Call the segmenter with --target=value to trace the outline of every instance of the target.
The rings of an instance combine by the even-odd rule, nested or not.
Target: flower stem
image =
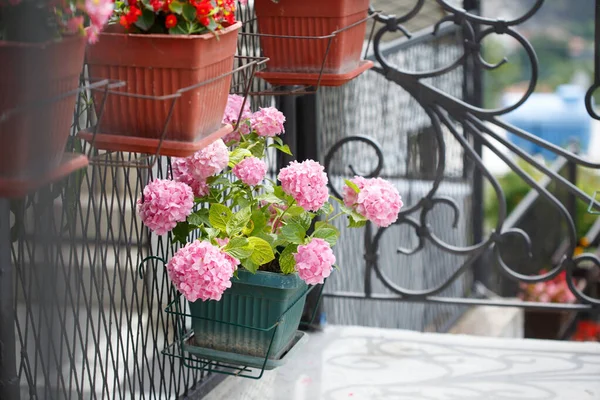
[[[295,199],[294,199],[283,212],[278,218],[277,217],[273,223],[272,229],[272,233],[276,232],[275,231],[275,228],[280,220],[281,222],[283,218],[291,206],[292,207],[295,203]]]

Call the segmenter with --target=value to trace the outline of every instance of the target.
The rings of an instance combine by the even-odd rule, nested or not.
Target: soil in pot
[[[270,0],[255,0],[255,9],[260,34],[296,36],[326,36],[366,18],[368,13],[369,0],[306,0],[302,1],[290,0],[279,0],[278,4]],[[268,71],[318,73],[323,69],[324,74],[342,74],[358,68],[366,30],[366,21],[339,33],[332,39],[331,46],[327,52],[329,39],[297,39],[266,37],[260,37],[263,55],[270,58],[268,65]],[[323,67],[323,61],[328,56]]]
[[[160,139],[173,101],[173,94],[181,93],[181,97],[176,100],[172,116],[167,127],[165,139],[186,142],[196,142],[221,128],[221,123],[228,96],[234,59],[237,43],[237,35],[241,22],[219,31],[218,38],[213,34],[193,35],[129,34],[121,33],[118,28],[113,27],[101,35],[98,44],[88,47],[86,57],[91,77],[95,79],[108,79],[126,82],[125,87],[116,90],[120,93],[155,97],[151,99],[114,94],[108,95],[99,129],[100,133],[155,139]],[[97,108],[103,93],[97,92],[94,97]]]
[[[0,122],[0,178],[27,178],[44,174],[58,166],[63,156],[73,119],[77,93],[59,99],[55,99],[69,92],[76,92],[83,64],[85,45],[85,37],[73,36],[61,40],[41,43],[25,43],[0,41],[0,111],[0,115],[16,108],[20,111],[3,115],[6,119]]]
[[[295,333],[299,325],[306,298],[307,285],[296,274],[287,275],[259,270],[256,274],[240,269],[238,273],[238,279],[233,278],[232,287],[226,290],[220,301],[197,301],[190,304],[191,316],[211,319],[207,320],[192,318],[192,324],[196,345],[201,347],[260,357],[265,357],[272,341],[269,358],[277,359],[293,339]],[[263,329],[267,329],[276,323],[290,306],[293,307],[285,314],[277,330],[261,331],[215,322],[215,320]]]

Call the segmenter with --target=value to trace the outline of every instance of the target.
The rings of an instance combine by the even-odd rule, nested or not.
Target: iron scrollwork
[[[406,71],[390,63],[381,50],[382,39],[388,33],[401,32],[409,42],[413,35],[403,24],[418,14],[424,4],[424,0],[415,0],[414,7],[401,17],[380,14],[375,18],[381,26],[373,37],[374,56],[378,63],[374,70],[408,92],[430,118],[437,149],[437,164],[430,191],[414,204],[403,208],[395,225],[410,227],[416,236],[417,244],[413,249],[397,248],[398,254],[411,255],[423,250],[426,241],[445,252],[466,257],[464,262],[441,284],[436,287],[419,290],[407,289],[390,280],[381,269],[377,259],[380,240],[387,228],[376,228],[369,224],[364,235],[366,270],[364,294],[350,293],[330,293],[325,296],[356,298],[433,302],[455,304],[479,304],[516,305],[531,308],[549,308],[577,310],[600,308],[600,300],[584,294],[573,282],[573,272],[582,262],[591,263],[600,269],[600,259],[594,254],[573,255],[577,244],[575,225],[569,212],[559,199],[510,158],[500,151],[492,140],[496,141],[581,201],[598,206],[596,199],[579,189],[574,184],[495,132],[490,126],[495,126],[546,149],[578,166],[600,169],[600,164],[589,161],[567,149],[561,148],[503,121],[500,117],[521,106],[535,90],[538,79],[538,61],[535,51],[527,39],[515,28],[535,15],[545,0],[537,0],[525,14],[513,20],[490,19],[456,7],[446,0],[435,0],[446,15],[433,25],[431,35],[436,35],[443,24],[454,24],[462,33],[464,52],[459,58],[442,67],[427,71]],[[530,252],[532,244],[529,235],[521,229],[506,226],[507,212],[505,197],[500,183],[485,166],[481,156],[475,149],[465,132],[496,155],[515,173],[545,200],[552,204],[567,227],[566,249],[563,257],[553,269],[546,273],[533,276],[523,274],[504,261],[502,243],[517,237]],[[473,165],[491,185],[499,204],[497,223],[490,234],[477,243],[467,246],[456,246],[444,241],[427,222],[429,213],[440,203],[453,209],[455,227],[461,217],[459,208],[453,198],[437,195],[446,170],[446,148],[444,132],[448,133],[458,142]],[[496,69],[506,63],[506,58],[497,63],[487,63],[482,53],[482,41],[490,35],[509,35],[524,49],[530,64],[531,75],[524,94],[513,104],[494,109],[483,108],[478,104],[471,104],[439,89],[430,83],[427,78],[438,77],[453,71],[469,60],[483,71]],[[534,283],[550,280],[565,270],[570,289],[579,300],[579,304],[552,305],[527,302],[498,301],[439,297],[439,294],[463,274],[486,252],[490,251],[504,276],[519,282]],[[348,143],[361,142],[373,148],[377,158],[377,168],[362,175],[368,177],[378,176],[382,170],[384,154],[378,143],[363,136],[351,136],[341,140],[330,149],[325,158],[325,168],[329,170],[335,153]],[[372,273],[393,295],[373,294],[371,278]],[[600,39],[600,27],[597,19],[596,44]],[[596,75],[600,74],[600,62],[596,60]],[[331,191],[339,196],[338,190],[330,183]],[[588,107],[591,116],[597,118],[592,107]],[[463,133],[456,127],[463,126]]]

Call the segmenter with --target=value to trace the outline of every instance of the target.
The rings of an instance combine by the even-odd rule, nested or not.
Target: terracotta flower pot
[[[61,40],[42,43],[24,43],[0,41],[0,179],[9,179],[34,178],[57,167],[63,156],[73,118],[76,100],[76,94],[57,100],[50,100],[77,89],[83,65],[85,42],[85,37],[75,36]],[[5,114],[8,110],[20,109],[20,112]]]
[[[261,34],[295,36],[325,36],[366,18],[368,13],[369,0],[279,0],[278,4],[270,0],[255,0],[255,10],[258,22],[258,29]],[[358,68],[366,30],[366,21],[336,35],[332,40],[329,52],[326,51],[330,39],[288,39],[261,36],[261,46],[265,57],[269,57],[268,71],[319,73],[321,70],[326,53],[327,57],[323,70],[323,74],[343,74]]]
[[[568,311],[548,310],[525,310],[525,319],[524,334],[525,338],[546,339],[550,339],[554,340],[559,339],[559,336],[563,330],[571,315]]]
[[[114,29],[101,34],[98,43],[87,47],[86,59],[92,79],[111,79],[125,82],[127,86],[115,90],[124,93],[148,96],[168,96],[176,93],[181,89],[205,82],[232,71],[237,42],[237,34],[241,24],[239,22],[217,33],[218,37],[212,34],[194,35],[135,34],[115,33]],[[167,127],[166,140],[181,142],[198,142],[221,128],[221,123],[230,87],[231,74],[212,82],[184,92],[176,102],[173,114]],[[114,94],[109,94],[99,128],[100,133],[136,138],[160,139],[173,99],[147,99]],[[95,98],[97,107],[103,93],[96,91]]]

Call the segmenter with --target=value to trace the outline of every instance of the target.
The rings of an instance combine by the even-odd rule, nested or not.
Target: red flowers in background
[[[519,299],[526,301],[531,301],[549,303],[573,303],[576,299],[575,295],[570,290],[566,278],[566,272],[563,271],[553,279],[548,281],[531,284],[521,283],[520,285],[521,293],[519,293]],[[539,274],[546,274],[547,270],[541,270]]]
[[[592,321],[580,321],[577,326],[576,333],[571,337],[575,341],[600,341],[600,323]]]
[[[165,23],[166,28],[169,29],[170,29],[176,26],[177,24],[177,18],[175,15],[171,14],[167,16]]]

